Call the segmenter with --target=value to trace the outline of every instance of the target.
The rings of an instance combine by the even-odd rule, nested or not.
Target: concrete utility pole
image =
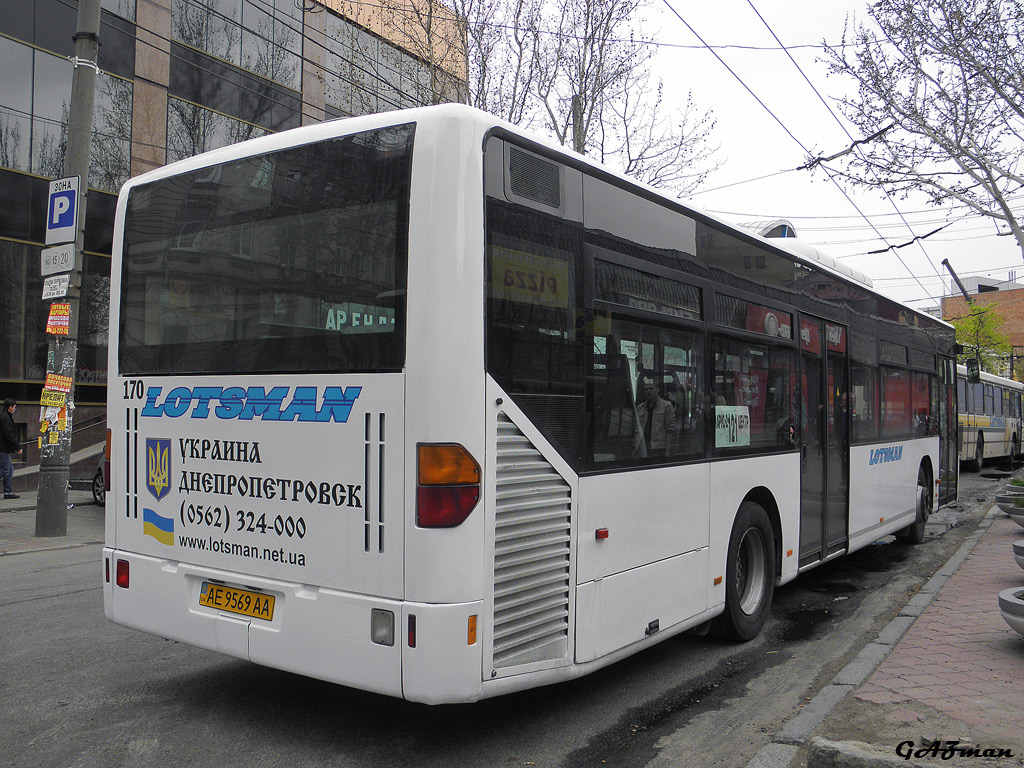
[[[74,243],[74,261],[66,296],[58,301],[67,305],[67,334],[54,335],[50,338],[47,368],[47,383],[42,404],[41,434],[42,438],[35,534],[40,538],[67,535],[67,491],[70,465],[74,385],[76,371],[86,211],[96,79],[99,71],[98,64],[100,13],[100,0],[79,0],[75,45],[73,78],[64,169],[65,177],[78,177],[78,226]],[[47,389],[53,395],[65,394],[63,408],[47,402]]]

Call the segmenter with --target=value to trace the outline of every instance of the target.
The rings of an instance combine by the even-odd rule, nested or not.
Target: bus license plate
[[[275,596],[238,589],[208,582],[203,582],[199,600],[200,605],[224,611],[260,619],[271,621],[273,617]]]

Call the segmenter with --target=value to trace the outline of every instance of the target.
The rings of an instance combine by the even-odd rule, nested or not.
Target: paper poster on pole
[[[49,390],[54,390],[59,392],[70,393],[73,381],[71,376],[65,376],[53,373],[48,373],[45,382],[44,389]]]
[[[64,392],[44,389],[41,394],[41,405],[45,408],[60,408],[65,405],[67,394]]]
[[[63,336],[68,336],[70,328],[70,304],[62,302],[54,302],[50,307],[50,312],[47,320],[46,333]]]

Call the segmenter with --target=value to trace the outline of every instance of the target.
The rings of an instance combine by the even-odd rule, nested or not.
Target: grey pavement
[[[845,668],[772,737],[748,764],[747,768],[868,768],[912,764],[1024,766],[1024,640],[1004,623],[996,602],[1000,590],[1024,585],[1024,573],[1014,560],[1012,543],[1024,538],[1024,530],[993,506],[954,554]],[[74,489],[68,492],[67,536],[35,537],[36,492],[23,492],[18,500],[0,500],[0,556],[104,542],[104,508],[94,502],[91,491]],[[954,740],[960,749],[977,750],[976,755],[945,757],[930,744],[941,741],[941,749]],[[904,758],[908,742],[928,755]]]
[[[91,491],[74,489],[68,490],[67,535],[52,537],[35,537],[37,495],[35,491],[20,492],[20,498],[11,500],[7,499],[0,500],[0,556],[18,554],[50,549],[73,547],[104,542],[104,507],[96,504]]]

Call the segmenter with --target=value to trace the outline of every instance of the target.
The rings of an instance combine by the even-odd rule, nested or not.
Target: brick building
[[[1024,284],[1016,283],[1012,274],[1008,281],[997,281],[990,278],[966,278],[962,282],[976,304],[982,307],[998,304],[998,313],[1004,320],[1001,331],[1008,339],[1013,351],[1013,378],[1024,381]],[[968,304],[964,297],[959,293],[941,298],[941,317],[948,321],[965,317],[969,312]],[[997,372],[1003,375],[1009,375],[1012,361],[1008,361],[1005,370]]]

